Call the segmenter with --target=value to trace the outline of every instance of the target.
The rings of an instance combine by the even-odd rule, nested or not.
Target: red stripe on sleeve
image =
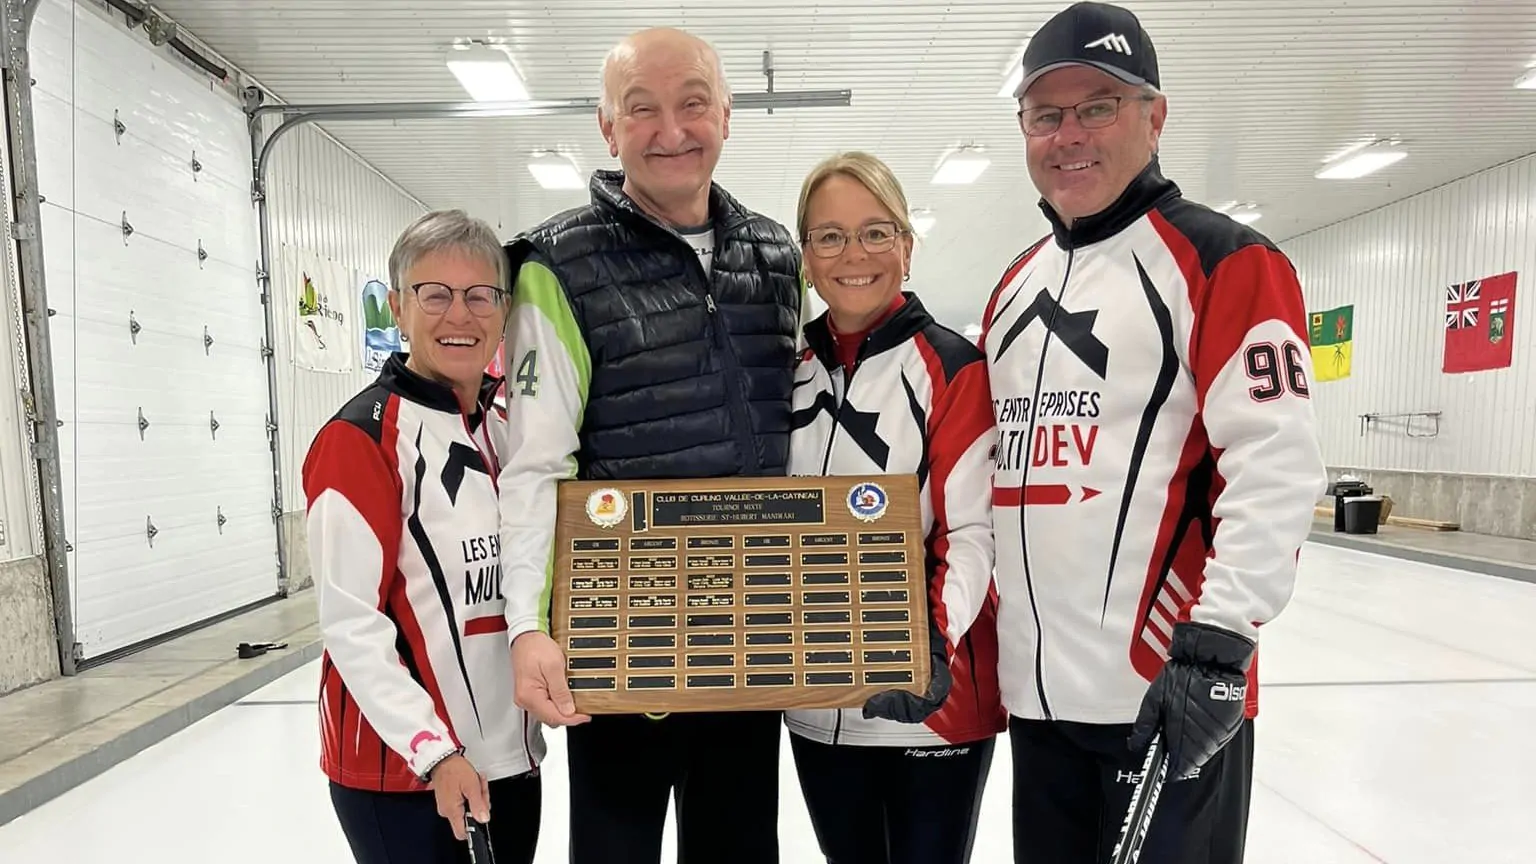
[[[1284,255],[1260,243],[1245,246],[1222,259],[1206,278],[1198,253],[1190,241],[1159,212],[1154,210],[1148,216],[1176,259],[1188,285],[1190,306],[1195,314],[1187,352],[1197,392],[1198,404],[1203,411],[1208,389],[1243,346],[1251,330],[1265,321],[1279,320],[1297,337],[1299,350],[1309,352],[1304,296],[1293,266]]]
[[[920,334],[914,341],[927,369],[934,390],[926,433],[929,440],[929,495],[934,520],[931,532],[933,554],[938,563],[934,577],[929,584],[929,601],[941,633],[948,633],[947,610],[942,601],[943,590],[948,573],[948,534],[950,527],[946,502],[947,483],[958,461],[995,424],[985,362],[974,362],[967,365],[946,385],[943,365],[932,345]],[[946,653],[952,652],[955,646],[946,644]]]
[[[463,746],[453,731],[440,686],[436,678],[428,652],[424,635],[406,593],[404,580],[398,580],[390,598],[390,613],[416,662],[415,673],[421,685],[431,698],[438,718],[454,738],[453,743],[455,747]]]
[[[1214,496],[1214,487],[1209,499],[1192,508],[1187,507],[1190,478],[1209,450],[1204,428],[1197,423],[1191,429],[1181,450],[1178,466],[1166,491],[1164,509],[1159,521],[1137,610],[1139,626],[1132,632],[1128,657],[1137,673],[1150,682],[1163,665],[1162,656],[1149,640],[1149,630],[1160,618],[1152,609],[1160,602],[1176,621],[1188,621],[1192,601],[1198,599],[1204,580],[1204,566],[1211,552],[1202,534],[1205,526],[1198,520],[1182,525],[1184,534],[1175,537],[1189,510],[1208,513]],[[1183,602],[1166,587],[1172,581],[1182,596],[1192,598],[1191,602]],[[1158,641],[1165,653],[1168,640],[1164,634]],[[1171,633],[1172,622],[1165,624]]]
[[[379,443],[363,429],[345,420],[331,420],[317,435],[305,459],[302,480],[308,506],[329,489],[343,495],[364,520],[380,548],[382,565],[376,590],[376,608],[390,616],[390,595],[404,587],[397,570],[401,529],[399,503],[401,492],[395,467],[398,462],[394,449],[397,434],[398,398],[391,398],[384,413]],[[384,744],[351,697],[348,686],[326,656],[321,688],[322,765],[332,779],[345,784],[396,791],[421,787],[402,760]]]
[[[363,430],[351,423],[339,420],[328,423],[316,437],[306,458],[303,470],[303,480],[307,508],[325,491],[333,490],[345,497],[364,519],[380,544],[384,563],[380,576],[379,605],[381,609],[395,570],[401,530],[399,505],[400,487],[393,463],[394,423],[387,423],[385,434],[392,446],[386,452]]]
[[[470,619],[465,622],[465,636],[484,635],[507,632],[508,626],[505,618],[502,614],[492,616],[484,616]]]

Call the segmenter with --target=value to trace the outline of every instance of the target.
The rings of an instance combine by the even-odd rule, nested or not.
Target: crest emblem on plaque
[[[622,523],[627,513],[627,504],[624,496],[619,490],[611,488],[603,488],[593,491],[588,497],[585,509],[587,515],[592,522],[602,527],[613,527]]]
[[[865,522],[874,522],[883,516],[889,503],[887,494],[883,488],[876,483],[866,482],[854,486],[850,489],[847,500],[848,507],[853,516]]]

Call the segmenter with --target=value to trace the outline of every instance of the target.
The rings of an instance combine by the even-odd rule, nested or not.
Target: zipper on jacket
[[[1044,633],[1029,564],[1029,547],[1027,531],[1027,480],[1030,462],[1027,454],[1031,451],[1038,412],[1038,398],[1049,346],[1054,335],[1053,326],[1068,285],[1076,249],[1069,249],[1061,286],[1051,312],[1041,350],[1031,402],[1031,409],[1025,445],[1026,457],[1023,462],[1020,484],[1019,524],[1021,547],[1020,552],[1032,614],[1036,628],[1037,640],[1034,659],[1037,693],[1045,720],[1054,719],[1045,690],[1043,661]]]
[[[460,415],[465,432],[479,455],[490,479],[494,490],[499,490],[499,455],[492,450],[491,455],[487,455],[485,448],[481,446],[481,440],[470,427],[469,423],[470,417],[461,410]],[[486,446],[492,446],[488,425],[490,421],[489,411],[496,410],[493,408],[485,409],[486,413],[481,423],[481,427],[484,432]]]
[[[842,395],[838,400],[837,407],[832,417],[832,426],[829,434],[824,452],[823,461],[820,471],[821,476],[827,476],[834,444],[840,425],[841,414],[851,388],[853,377],[862,361],[862,357],[860,357],[846,375]]]
[[[685,240],[677,230],[635,206],[630,210],[634,215],[670,235],[686,249],[692,266],[702,285],[707,313],[706,326],[711,343],[720,351],[724,359],[728,379],[726,383],[728,407],[736,429],[737,444],[742,453],[744,474],[753,476],[760,475],[763,469],[762,461],[757,452],[749,407],[740,377],[740,362],[719,318],[718,306],[712,294],[712,277],[703,267],[693,246]],[[764,217],[753,215],[729,223],[713,225],[715,236],[714,252],[718,252],[726,237]]]
[[[821,476],[827,476],[834,443],[839,430],[841,413],[851,389],[852,377],[862,359],[855,360],[855,366],[846,374],[842,395],[838,402],[837,408],[833,415],[831,429],[829,433],[820,472]],[[841,729],[843,721],[843,709],[837,709],[836,712],[831,744],[835,745],[839,743]]]
[[[718,306],[713,296],[711,275],[705,272],[696,251],[679,236],[679,241],[688,248],[695,271],[701,279],[708,316],[706,322],[711,341],[719,350],[724,360],[726,376],[726,396],[736,432],[737,444],[742,453],[744,475],[761,475],[763,467],[756,448],[754,430],[751,425],[751,414],[741,379],[739,359],[719,316]],[[717,252],[728,229],[722,226],[718,231],[715,247]]]
[[[840,427],[841,414],[851,392],[851,386],[855,375],[865,357],[865,351],[869,343],[869,337],[866,336],[858,351],[852,368],[846,372],[843,390],[832,419],[832,425],[826,444],[820,475],[827,476],[834,444]],[[831,743],[836,746],[839,742],[845,709],[836,709],[836,714]]]

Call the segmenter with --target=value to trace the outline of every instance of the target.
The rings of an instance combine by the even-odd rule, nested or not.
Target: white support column
[[[21,365],[17,409],[29,452],[23,454],[28,497],[37,502],[27,508],[41,524],[41,531],[29,530],[48,569],[61,671],[66,675],[74,674],[77,659],[67,565],[55,395],[44,271],[28,39],[39,0],[0,0],[0,64],[3,68],[7,165],[5,208],[6,249],[7,277],[18,281],[20,330],[23,351],[6,350]]]

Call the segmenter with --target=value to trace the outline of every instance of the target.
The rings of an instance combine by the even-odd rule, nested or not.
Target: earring
[[[906,282],[910,281],[910,271],[907,271],[904,275],[903,281]]]

